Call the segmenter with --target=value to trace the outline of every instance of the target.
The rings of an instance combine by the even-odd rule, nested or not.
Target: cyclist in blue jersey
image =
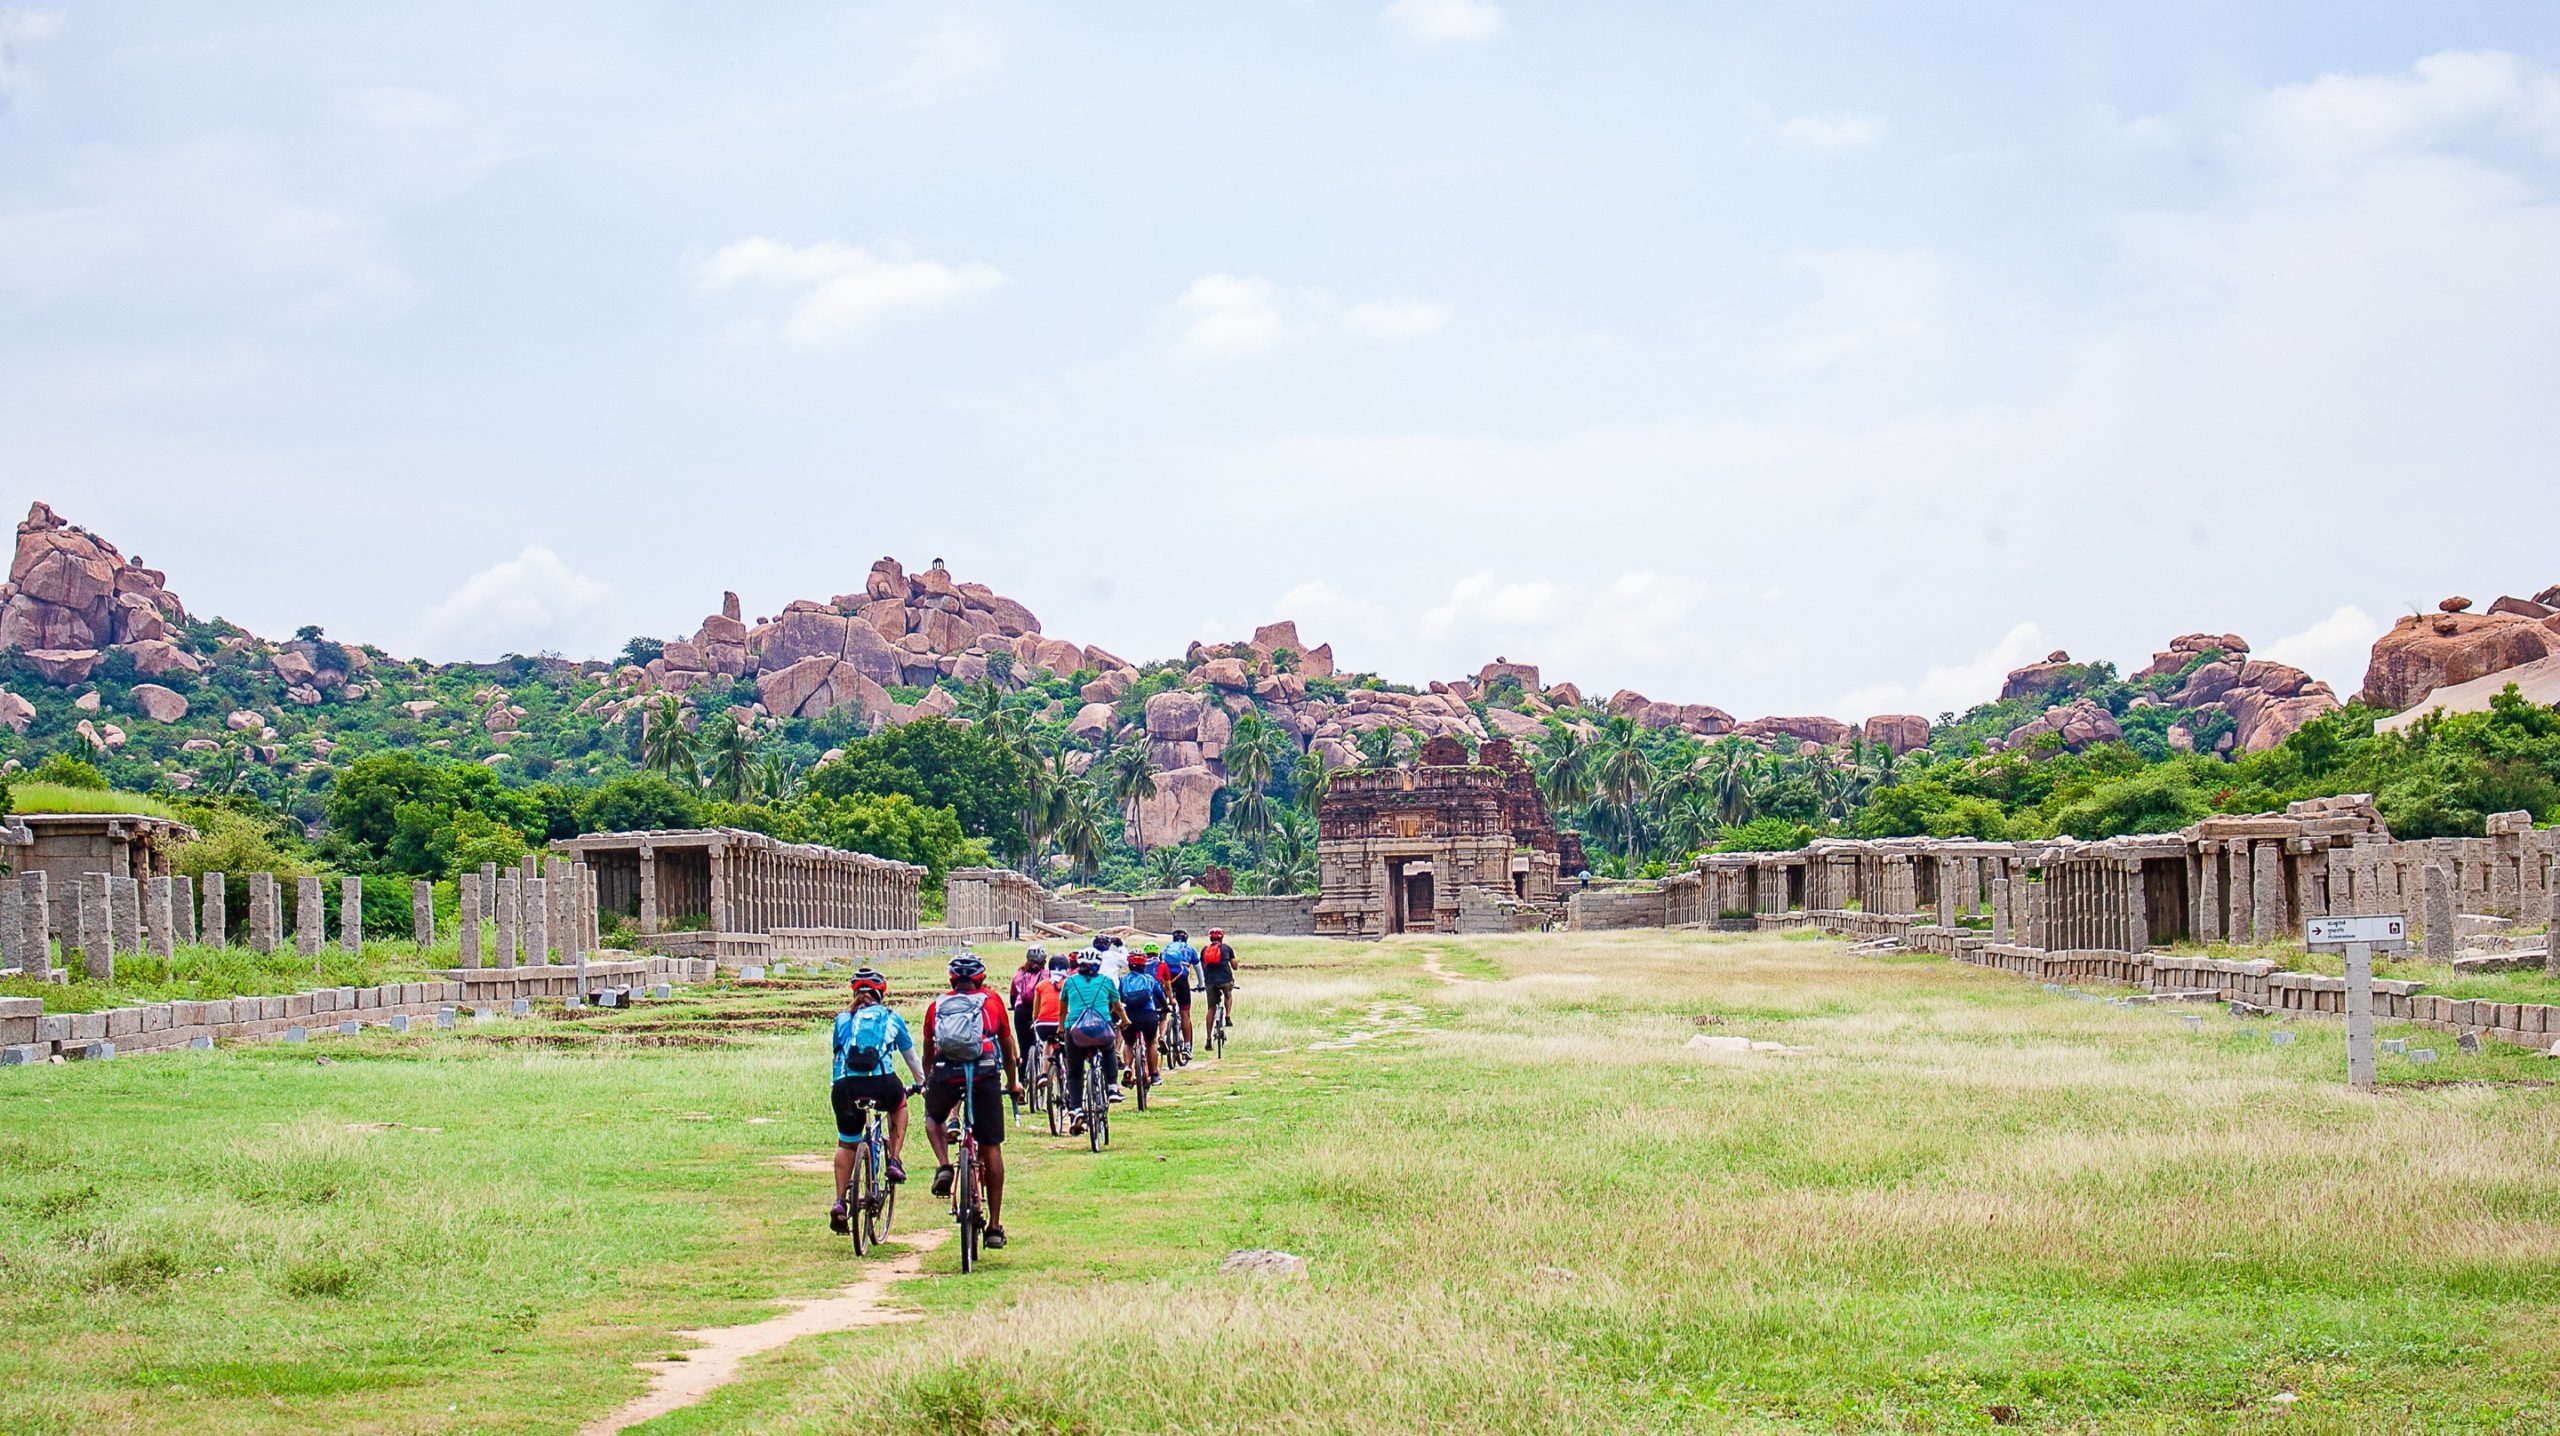
[[[885,1168],[889,1183],[902,1183],[906,1176],[900,1158],[908,1122],[907,1106],[910,1084],[922,1082],[912,1035],[903,1018],[885,1004],[886,976],[866,966],[851,979],[851,1005],[837,1016],[833,1025],[831,1102],[836,1116],[839,1143],[834,1157],[834,1201],[830,1214],[831,1227],[839,1233],[846,1231],[849,1217],[845,1194],[853,1172],[856,1150],[867,1130],[866,1107],[885,1112],[888,1126]],[[903,1061],[911,1081],[899,1079],[892,1060]]]
[[[1193,1045],[1193,1019],[1192,1015],[1193,975],[1198,962],[1198,954],[1191,944],[1186,931],[1177,929],[1172,935],[1173,941],[1166,945],[1160,957],[1169,974],[1165,982],[1178,1016],[1182,1047],[1187,1059]]]

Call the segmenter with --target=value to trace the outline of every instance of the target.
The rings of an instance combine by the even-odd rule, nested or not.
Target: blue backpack
[[[892,1012],[885,1004],[874,1003],[846,1015],[842,1036],[843,1068],[848,1075],[878,1075],[888,1070]]]
[[[1158,1015],[1163,994],[1161,985],[1150,975],[1132,970],[1121,979],[1119,993],[1124,1006],[1133,1021],[1146,1022],[1155,1020]]]

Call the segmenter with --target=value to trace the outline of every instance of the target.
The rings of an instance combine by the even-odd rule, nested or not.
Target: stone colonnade
[[[594,870],[595,909],[631,918],[643,936],[659,934],[688,918],[700,918],[713,934],[768,934],[787,929],[914,930],[920,925],[923,867],[822,845],[785,843],[764,834],[735,829],[695,829],[593,834],[554,842],[555,851]]]

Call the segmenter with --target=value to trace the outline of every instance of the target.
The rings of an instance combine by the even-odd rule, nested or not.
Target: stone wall
[[[1567,897],[1568,925],[1573,931],[1593,931],[1668,926],[1667,894],[1660,888],[1628,888],[1609,890],[1595,889],[1573,891]]]
[[[1172,906],[1169,923],[1161,927],[1147,927],[1149,931],[1166,932],[1177,926],[1186,930],[1197,943],[1210,928],[1218,928],[1233,934],[1269,936],[1314,936],[1316,897],[1312,895],[1234,896],[1203,895]]]
[[[953,869],[946,877],[946,925],[964,929],[997,928],[1018,936],[1035,923],[1045,920],[1047,892],[1039,883],[1017,871],[1000,868],[967,867]]]
[[[582,968],[565,965],[523,966],[506,970],[450,970],[440,979],[209,1001],[173,1001],[78,1014],[45,1014],[41,998],[0,998],[0,1065],[22,1065],[55,1057],[106,1057],[210,1045],[214,1042],[286,1038],[296,1030],[312,1036],[348,1025],[405,1027],[412,1018],[433,1018],[447,1008],[463,1011],[574,996],[582,979],[591,993],[626,991],[649,985],[700,982],[713,975],[708,963],[665,958],[589,962]]]

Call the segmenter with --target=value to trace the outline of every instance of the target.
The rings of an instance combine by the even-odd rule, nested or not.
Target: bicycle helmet
[[[1146,956],[1153,957],[1161,954],[1161,945],[1151,942],[1144,945],[1143,951]]]
[[[866,965],[858,970],[851,980],[851,986],[856,993],[868,991],[876,995],[885,996],[886,986],[886,975]]]
[[[1029,965],[1036,962],[1045,964],[1048,954],[1044,944],[1034,943],[1027,948],[1025,954],[1025,964]]]
[[[1224,936],[1223,929],[1215,928],[1209,930],[1208,937],[1212,940],[1222,940]]]
[[[1076,966],[1076,959],[1072,954],[1060,953],[1048,956],[1047,969],[1053,972],[1070,971]]]
[[[974,954],[965,952],[951,959],[948,970],[951,977],[956,980],[974,980],[982,978],[985,972],[983,961]]]
[[[1101,960],[1098,954],[1088,953],[1080,955],[1075,968],[1081,975],[1098,975],[1101,965]]]

